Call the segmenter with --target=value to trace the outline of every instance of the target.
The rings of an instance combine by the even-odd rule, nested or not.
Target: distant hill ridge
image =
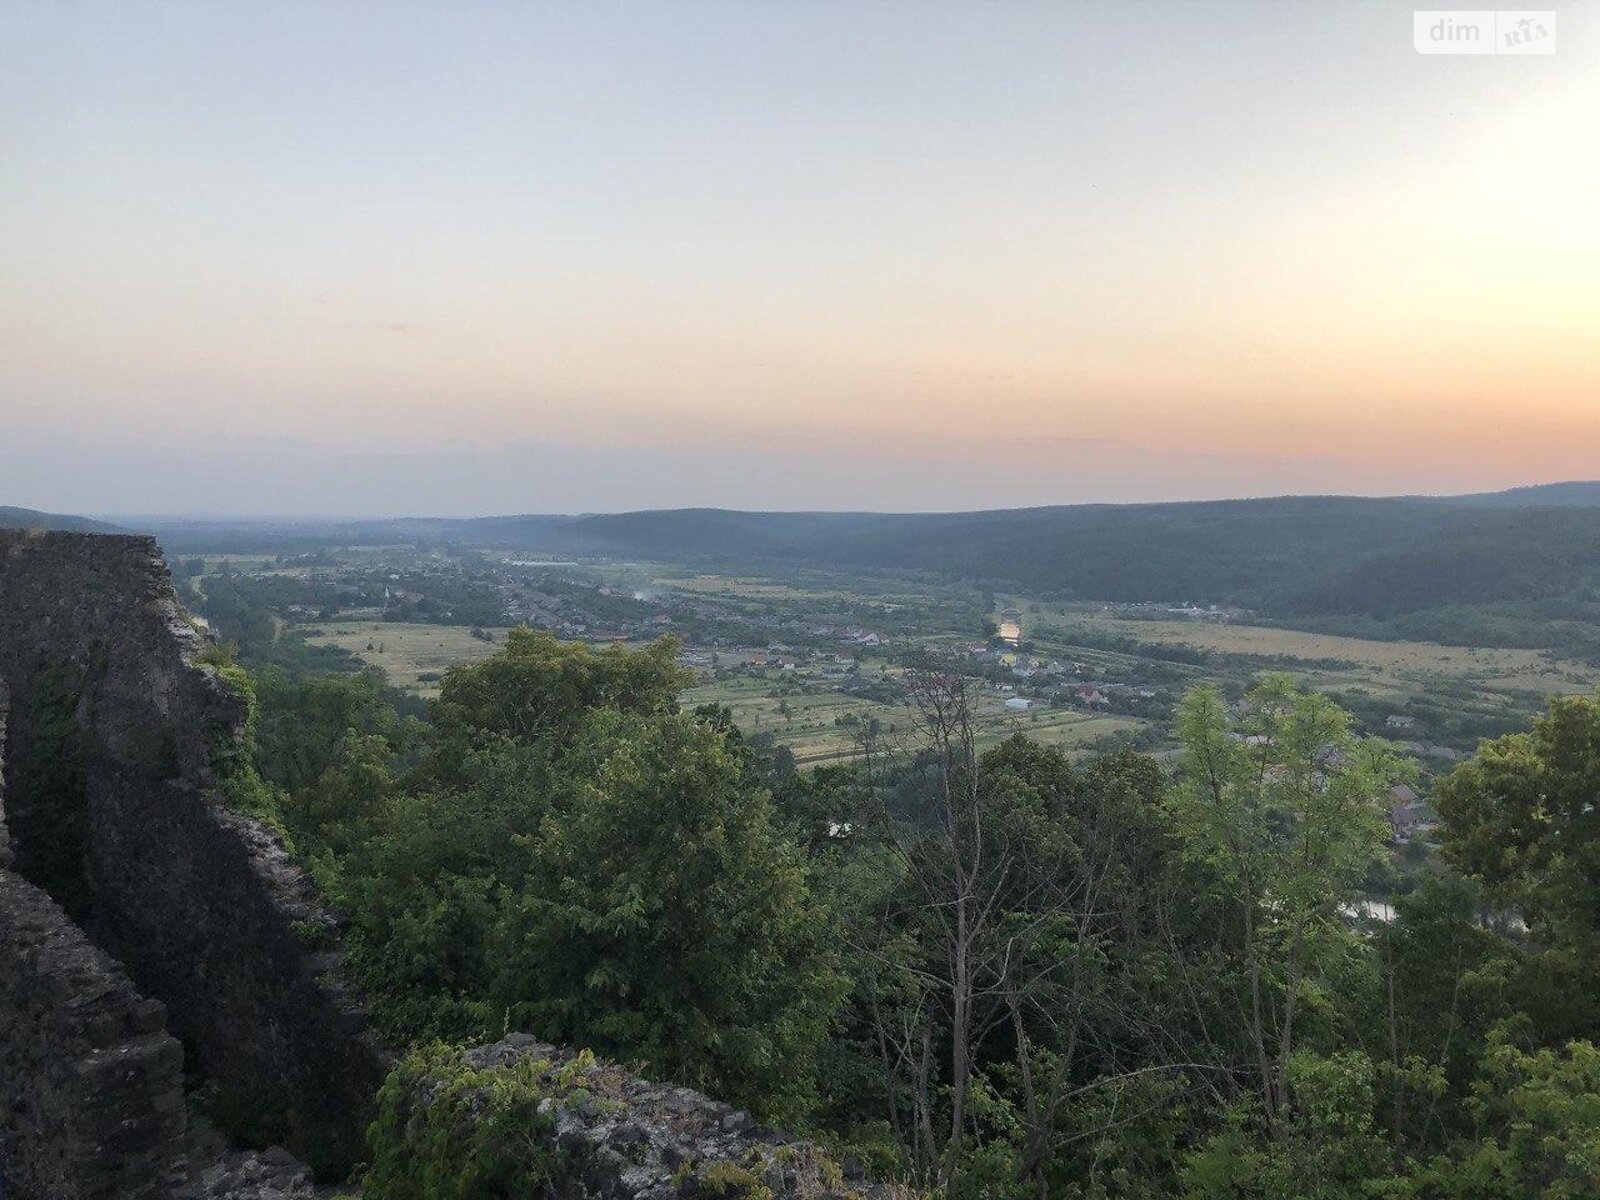
[[[127,529],[113,524],[82,517],[48,513],[20,507],[0,506],[0,529],[23,529],[77,532],[128,533]]]
[[[900,515],[700,513],[694,510],[587,517],[541,533],[540,545],[569,552],[727,561],[768,559],[816,565],[910,569],[1007,587],[1113,601],[1187,599],[1238,604],[1288,615],[1355,613],[1382,616],[1451,604],[1475,604],[1544,598],[1580,585],[1600,562],[1600,508],[1437,504],[1422,500],[1294,497],[1268,500],[1126,506],[1087,506],[973,513]]]
[[[1600,481],[1570,481],[1513,488],[1496,492],[1471,494],[1441,498],[1448,503],[1488,507],[1600,507]]]
[[[730,567],[786,564],[824,568],[908,570],[1000,589],[1118,602],[1177,600],[1239,605],[1286,618],[1389,617],[1449,606],[1546,605],[1531,618],[1600,622],[1600,483],[1564,483],[1477,496],[1375,498],[1323,496],[1122,505],[1097,504],[949,513],[759,512],[702,508],[599,514],[281,522],[165,522],[154,529],[170,553],[426,541],[537,554],[594,555]]]

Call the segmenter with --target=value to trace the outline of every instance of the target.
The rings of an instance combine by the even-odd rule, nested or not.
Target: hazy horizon
[[[108,521],[159,521],[207,523],[300,523],[411,520],[463,520],[509,518],[561,518],[624,514],[646,511],[726,511],[730,512],[907,515],[986,511],[982,509],[763,508],[736,508],[725,505],[706,504],[649,509],[519,510],[448,513],[419,511],[359,512],[294,512],[209,510],[167,511],[101,510],[50,514]],[[1282,499],[1411,499],[1428,500],[1457,498],[1478,493],[1329,493],[1285,492],[1168,500],[1089,501],[1019,506],[994,511],[1094,505],[1129,506],[1174,503],[1222,503]],[[1558,480],[1547,484],[1517,485],[1484,493],[1491,494],[1544,486],[1600,486],[1600,480]]]
[[[503,480],[507,505],[460,504],[447,499],[431,509],[404,500],[419,472],[432,471],[434,479],[446,478],[452,469],[469,474],[495,462],[514,477],[522,469],[517,460],[498,456],[464,457],[456,462],[418,457],[402,463],[371,459],[372,476],[345,477],[338,491],[350,502],[323,509],[305,505],[234,507],[198,501],[178,507],[144,506],[115,502],[93,506],[39,503],[13,485],[10,470],[0,477],[0,505],[97,519],[132,518],[188,520],[314,520],[461,519],[508,516],[566,516],[678,509],[719,509],[750,512],[940,513],[1103,504],[1124,505],[1322,497],[1372,499],[1441,498],[1546,486],[1600,482],[1600,476],[1523,479],[1425,489],[1385,490],[1380,486],[1362,490],[1266,488],[1255,490],[1138,493],[1138,480],[1130,480],[1131,495],[1119,492],[1067,499],[1034,498],[995,503],[900,505],[861,503],[732,503],[711,498],[669,503],[649,503],[650,483],[634,477],[619,493],[645,496],[639,503],[569,507],[532,507],[509,502],[521,484],[515,478]],[[279,473],[279,457],[266,451],[244,457],[200,464],[174,459],[179,476],[152,477],[133,490],[142,494],[221,495],[235,489],[269,494]],[[663,455],[643,455],[631,461],[634,467],[659,467],[665,476],[675,465]],[[361,507],[360,497],[388,495],[398,498],[385,506]],[[35,492],[73,493],[79,485],[68,480],[66,488],[36,488]],[[753,495],[784,493],[788,488],[746,489]],[[0,445],[0,463],[9,464],[13,452]],[[253,466],[255,475],[241,479],[239,469]],[[625,459],[607,461],[615,468]]]
[[[746,509],[924,511],[1299,494],[1448,494],[1586,477],[1600,457],[1600,41],[1593,6],[1558,5],[1556,54],[1526,57],[1417,55],[1409,3],[925,4],[395,5],[12,3],[0,77],[9,185],[0,196],[0,502],[60,512],[476,515],[710,506]]]

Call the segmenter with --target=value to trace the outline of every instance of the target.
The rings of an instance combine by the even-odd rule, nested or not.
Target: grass
[[[686,692],[682,700],[687,708],[711,702],[728,706],[737,725],[748,733],[771,732],[779,743],[788,747],[802,764],[829,761],[848,757],[855,753],[854,728],[839,724],[837,719],[851,714],[863,721],[876,718],[885,732],[910,729],[915,713],[910,707],[882,705],[836,693],[777,697],[770,694],[779,681],[740,675],[702,682]]]
[[[1138,620],[1094,604],[1041,604],[1024,597],[999,597],[996,602],[1022,609],[1024,638],[1033,642],[1035,653],[1081,666],[1083,675],[1158,687],[1167,695],[1207,678],[1243,683],[1264,669],[1287,670],[1315,687],[1400,707],[1413,698],[1446,698],[1482,714],[1532,714],[1547,695],[1591,691],[1600,683],[1600,671],[1540,651],[1380,641],[1251,625],[1170,619]],[[802,670],[795,675],[724,673],[721,679],[703,678],[684,695],[685,704],[725,703],[745,732],[769,732],[804,764],[836,761],[856,754],[859,723],[875,719],[885,736],[908,738],[918,719],[910,705],[880,703],[841,692],[839,681]],[[503,630],[493,630],[493,643],[472,638],[465,627],[398,623],[349,617],[317,625],[309,640],[341,647],[384,670],[395,685],[426,697],[437,693],[438,677],[452,665],[480,661],[503,645]],[[898,602],[927,603],[938,590],[918,593],[916,584],[851,592],[837,581],[655,572],[640,564],[619,564],[612,571],[659,590],[763,607],[770,603],[804,614],[809,600],[825,614],[842,600],[880,608],[885,632],[895,633]],[[991,742],[1018,730],[1046,744],[1082,747],[1114,732],[1139,729],[1146,723],[1136,718],[1040,704],[1024,715],[1005,710],[1002,695],[985,688],[977,693],[980,742]],[[1217,656],[1201,664],[1171,662],[1141,653],[1141,644],[1194,647]],[[937,645],[967,638],[964,632],[926,633],[926,626],[910,635]],[[865,661],[861,673],[870,680],[884,667],[884,659]],[[1106,648],[1090,644],[1115,637],[1130,640],[1125,648]],[[738,650],[717,650],[725,666],[742,660]],[[776,694],[785,683],[798,683],[789,695]]]
[[[1270,627],[1190,621],[1134,620],[1099,614],[1072,613],[1059,627],[1062,638],[1069,641],[1073,628],[1128,637],[1143,642],[1190,646],[1222,653],[1286,659],[1286,667],[1300,661],[1316,674],[1352,680],[1359,675],[1365,682],[1407,692],[1435,677],[1483,684],[1493,691],[1520,690],[1552,694],[1593,689],[1600,681],[1600,672],[1579,662],[1528,649],[1463,647],[1416,642],[1387,642]],[[1348,668],[1329,668],[1316,665],[1331,659],[1351,664]],[[1046,618],[1043,626],[1057,625],[1056,621]]]
[[[748,733],[770,732],[778,743],[789,748],[801,765],[843,760],[858,754],[857,726],[841,724],[839,718],[853,715],[861,722],[876,718],[883,736],[892,740],[912,740],[918,723],[917,710],[911,704],[885,705],[835,692],[781,696],[773,695],[778,679],[738,675],[701,683],[684,694],[687,707],[711,702],[728,706],[737,725]],[[1002,694],[975,689],[978,745],[990,745],[1017,731],[1043,743],[1068,748],[1080,747],[1110,733],[1138,728],[1144,723],[1136,719],[1040,705],[1021,715],[1005,708]],[[868,664],[865,674],[874,675],[878,664]]]
[[[471,636],[468,627],[460,626],[348,620],[341,619],[320,624],[303,630],[312,644],[333,645],[347,650],[365,662],[382,668],[393,685],[429,698],[438,693],[438,677],[451,666],[482,661],[503,647],[505,629],[489,629],[495,640],[489,643]]]
[[[662,576],[654,582],[657,588],[676,590],[701,596],[732,597],[766,600],[842,600],[862,602],[892,609],[901,603],[924,602],[939,593],[902,588],[857,589],[834,583],[816,586],[800,586],[795,583],[754,576],[729,576],[701,572],[683,577]]]

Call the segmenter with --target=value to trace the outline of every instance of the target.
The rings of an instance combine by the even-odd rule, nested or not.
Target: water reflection
[[[998,630],[1000,638],[1013,647],[1017,645],[1021,637],[1021,614],[1020,610],[1013,608],[1002,609],[999,615]]]

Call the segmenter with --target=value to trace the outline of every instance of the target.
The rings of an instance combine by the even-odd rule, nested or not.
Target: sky
[[[1412,7],[1359,0],[1083,3],[1012,0],[453,3],[0,0],[0,504],[90,513],[352,515],[607,511],[652,507],[927,510],[1280,494],[1454,492],[1600,475],[1600,6],[1557,7],[1554,55],[1422,56],[1412,46]]]

